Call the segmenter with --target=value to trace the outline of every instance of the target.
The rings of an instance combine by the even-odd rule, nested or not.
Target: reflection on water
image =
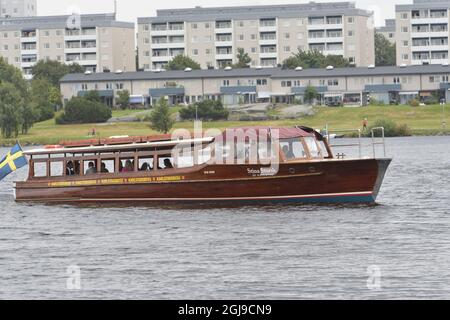
[[[171,206],[72,206],[16,204],[12,199],[12,180],[25,178],[27,171],[23,169],[0,183],[1,218],[0,229],[0,298],[145,298],[149,299],[180,298],[284,298],[288,299],[309,298],[450,298],[450,233],[450,190],[449,186],[450,154],[450,137],[388,139],[388,151],[394,158],[379,197],[379,203],[373,206],[359,205],[306,205],[226,207],[194,206],[185,207]],[[81,290],[67,290],[68,270],[72,265],[80,268]],[[367,283],[379,267],[381,290],[370,290]],[[1,156],[9,150],[0,148]]]

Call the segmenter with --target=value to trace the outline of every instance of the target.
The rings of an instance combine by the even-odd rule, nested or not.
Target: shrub
[[[368,136],[371,136],[371,131],[373,128],[380,127],[384,127],[385,131],[385,136],[388,137],[411,136],[411,131],[409,127],[405,124],[401,125],[399,125],[393,121],[388,119],[377,119],[370,127],[368,131]],[[377,131],[375,135],[380,135]]]
[[[56,123],[59,124],[86,123],[101,123],[105,122],[112,117],[112,113],[110,108],[104,104],[100,102],[94,101],[81,97],[74,97],[68,102],[64,111],[61,115],[56,118]]]
[[[418,100],[414,99],[413,99],[409,101],[408,104],[413,107],[418,107],[420,104]]]
[[[194,120],[196,117],[196,112],[198,116],[198,119],[203,120],[227,120],[229,116],[229,112],[223,105],[221,101],[205,100],[191,105],[186,108],[180,110],[180,115],[181,119],[186,120]]]
[[[160,132],[166,134],[170,131],[173,126],[174,122],[170,114],[170,110],[166,100],[162,98],[155,107],[150,116],[151,128]]]

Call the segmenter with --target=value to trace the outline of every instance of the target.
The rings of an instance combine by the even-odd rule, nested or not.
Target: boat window
[[[325,158],[329,158],[330,156],[328,152],[327,148],[324,141],[318,141],[318,142],[320,149],[321,153]]]
[[[312,137],[305,137],[304,140],[309,150],[311,157],[316,158],[321,158],[322,156],[321,151],[318,146],[316,142],[316,139]]]
[[[46,177],[47,175],[47,163],[45,162],[35,162],[34,165],[34,177],[40,178],[41,177]]]
[[[164,169],[162,170],[173,169],[174,167],[174,162],[172,157],[159,157],[158,161],[159,165],[159,168],[157,169]]]
[[[134,158],[121,158],[119,162],[119,171],[125,173],[130,172],[134,172]]]
[[[143,158],[139,158],[138,170],[141,171],[149,171],[153,170],[154,162],[154,158],[152,157],[145,157]]]
[[[192,167],[196,165],[199,165],[204,164],[211,160],[212,153],[211,151],[211,147],[209,146],[205,148],[197,151],[198,155],[197,156],[197,164],[194,163],[194,150],[190,150],[186,152],[182,152],[176,157],[174,159],[173,165],[177,168],[187,168]]]
[[[64,175],[63,163],[62,161],[51,161],[50,164],[50,174],[48,174],[52,177],[60,177]]]
[[[280,147],[284,155],[287,160],[302,159],[307,158],[307,154],[302,143],[299,138],[295,138],[293,139],[284,139],[280,141]]]
[[[115,171],[115,161],[111,159],[107,160],[102,160],[101,163],[100,173],[105,174],[110,173],[114,173]]]
[[[84,167],[83,171],[85,175],[92,175],[97,173],[98,172],[97,167],[97,161],[94,159],[88,160],[90,159],[85,159],[84,162]]]

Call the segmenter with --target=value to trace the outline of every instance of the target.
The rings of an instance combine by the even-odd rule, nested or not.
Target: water
[[[30,205],[16,204],[12,198],[12,180],[24,179],[27,170],[21,170],[0,184],[0,299],[244,299],[363,299],[450,298],[450,177],[450,137],[388,139],[388,151],[395,159],[387,175],[377,206],[309,206],[304,205],[233,208],[167,208],[123,207],[110,208]],[[69,279],[81,280],[81,290],[67,290],[68,270],[69,266],[78,266],[82,274]],[[8,149],[0,149],[3,156]]]

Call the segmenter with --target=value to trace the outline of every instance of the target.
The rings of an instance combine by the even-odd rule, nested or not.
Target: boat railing
[[[385,131],[384,127],[377,127],[371,129],[370,140],[370,144],[365,144],[363,137],[363,131],[360,129],[349,129],[331,130],[327,128],[325,136],[326,136],[331,148],[335,149],[342,148],[352,148],[356,147],[358,150],[358,155],[360,159],[363,158],[363,150],[366,146],[372,149],[373,158],[376,158],[377,154],[377,146],[382,146],[384,158],[387,154],[386,150],[385,135]],[[349,135],[349,137],[356,137],[357,142],[333,143],[332,145],[330,141],[336,141],[336,139],[331,139],[332,134],[344,134],[344,136]],[[343,153],[339,153],[335,155],[339,158],[344,158],[347,156]],[[381,132],[381,138],[377,140],[377,132]]]

